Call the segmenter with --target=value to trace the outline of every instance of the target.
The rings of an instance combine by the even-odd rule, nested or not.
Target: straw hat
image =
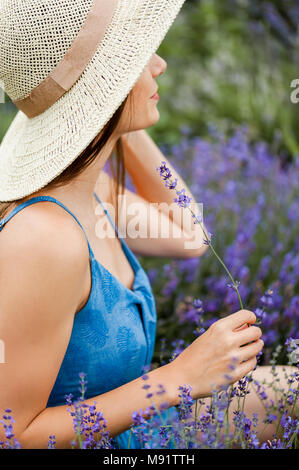
[[[0,202],[8,202],[27,196],[44,187],[74,161],[95,137],[110,119],[134,86],[152,55],[156,51],[181,8],[185,0],[0,0],[0,79],[5,91],[19,109],[0,146]]]

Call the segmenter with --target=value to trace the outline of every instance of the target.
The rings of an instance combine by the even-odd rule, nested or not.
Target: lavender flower
[[[180,403],[180,419],[187,419],[192,416],[191,415],[193,400],[190,393],[192,389],[192,387],[186,385],[186,384],[183,386],[179,386],[179,390],[183,391],[178,396],[181,398]]]
[[[5,414],[3,414],[3,418],[0,422],[1,423],[2,423],[4,428],[6,441],[1,444],[3,448],[12,449],[16,449],[21,448],[21,446],[19,442],[15,437],[13,429],[13,425],[15,422],[14,418],[12,416],[12,410],[8,408],[6,409],[5,410]]]
[[[196,222],[200,224],[203,231],[205,237],[203,243],[209,245],[213,252],[216,257],[227,273],[232,282],[232,283],[235,288],[240,304],[241,309],[243,309],[243,305],[238,289],[238,287],[231,274],[224,263],[218,255],[215,250],[211,242],[212,233],[208,232],[208,236],[206,233],[201,222],[201,218],[196,216],[191,210],[192,215]],[[173,200],[178,204],[179,207],[188,208],[190,209],[191,198],[185,194],[186,191],[184,187],[181,191],[176,190],[176,194],[180,197]],[[166,179],[168,180],[172,175],[170,170],[166,166],[166,162],[162,161],[160,166],[155,169],[160,172],[160,176],[165,180]]]
[[[50,449],[55,449],[56,447],[56,439],[55,435],[50,435],[49,438],[48,444],[47,448]]]

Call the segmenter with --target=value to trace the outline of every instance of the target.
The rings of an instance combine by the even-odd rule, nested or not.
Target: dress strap
[[[101,205],[104,211],[111,223],[116,233],[119,240],[120,240],[121,244],[129,262],[132,266],[136,274],[137,271],[142,269],[140,264],[139,262],[125,241],[125,237],[121,234],[119,234],[119,232],[118,228],[111,217],[108,211],[104,206],[101,200],[98,195],[94,192],[95,197],[97,200]]]
[[[101,205],[104,211],[111,223],[118,237],[122,240],[123,237],[119,236],[118,228],[117,227],[110,215],[107,209],[106,210],[101,200],[98,195],[94,191],[94,195],[97,200]]]
[[[83,231],[85,235],[88,245],[90,254],[93,259],[93,253],[89,243],[88,238],[81,224],[75,215],[62,203],[58,200],[50,196],[37,196],[39,197],[34,197],[28,200],[14,208],[5,218],[1,219],[0,220],[0,233],[6,223],[17,213],[26,207],[32,204],[42,201],[46,201],[53,202],[59,205],[63,208],[71,215],[72,215]]]

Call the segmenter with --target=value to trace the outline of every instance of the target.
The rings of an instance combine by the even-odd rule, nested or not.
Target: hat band
[[[111,21],[118,2],[118,0],[94,0],[89,13],[81,29],[66,54],[49,75],[24,99],[13,101],[17,108],[26,114],[28,118],[33,118],[43,113],[64,95],[72,87],[82,74],[95,53]]]

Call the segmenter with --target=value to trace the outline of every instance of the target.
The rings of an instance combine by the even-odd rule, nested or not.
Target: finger
[[[225,319],[227,322],[228,327],[234,330],[237,328],[242,326],[247,323],[254,324],[256,321],[256,317],[254,313],[248,310],[241,310],[237,312],[232,314]]]
[[[238,379],[236,380],[239,380],[244,377],[252,371],[253,371],[255,367],[257,364],[257,359],[256,357],[252,357],[251,359],[240,364],[237,371]]]
[[[236,332],[241,331],[248,328],[248,324],[247,323],[235,329],[234,332]]]
[[[250,342],[258,340],[262,335],[262,332],[260,328],[256,326],[252,326],[245,328],[240,331],[236,332],[234,332],[234,338],[236,342],[237,345],[240,346],[244,345]]]
[[[238,349],[238,357],[240,360],[240,362],[247,361],[253,357],[254,357],[263,349],[264,343],[261,339],[259,339],[249,345],[248,345]]]

